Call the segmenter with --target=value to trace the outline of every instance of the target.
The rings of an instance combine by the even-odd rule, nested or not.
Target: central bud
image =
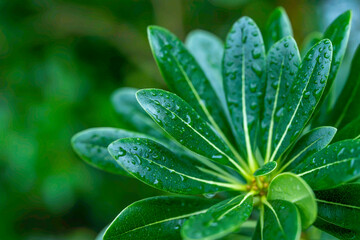
[[[268,190],[269,184],[268,180],[266,177],[262,176],[254,178],[249,182],[247,186],[247,190],[250,192],[251,191],[256,193],[256,195],[261,196],[259,197],[266,196]]]

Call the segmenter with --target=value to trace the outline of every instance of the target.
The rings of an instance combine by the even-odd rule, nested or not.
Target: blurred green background
[[[346,76],[347,63],[360,36],[360,0],[327,0],[321,1],[299,0],[102,0],[0,0],[0,215],[0,239],[92,239],[126,206],[134,201],[161,193],[131,178],[121,177],[102,172],[87,165],[78,158],[71,149],[70,142],[72,135],[86,128],[103,126],[126,127],[112,109],[109,97],[114,90],[122,86],[166,88],[153,61],[146,37],[146,26],[156,24],[168,28],[182,39],[193,29],[204,29],[217,34],[224,39],[231,25],[237,18],[246,15],[254,19],[262,30],[265,26],[267,18],[275,7],[284,6],[292,23],[296,40],[301,45],[306,35],[315,30],[321,31],[338,15],[347,9],[353,9],[353,22],[349,48],[340,77]]]

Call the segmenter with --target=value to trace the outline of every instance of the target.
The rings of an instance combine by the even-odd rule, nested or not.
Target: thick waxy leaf
[[[270,184],[268,194],[268,200],[285,200],[294,203],[299,209],[303,229],[307,228],[315,221],[317,213],[317,207],[316,203],[315,196],[311,188],[302,179],[291,173],[284,173],[275,177]]]
[[[266,59],[267,81],[266,91],[264,101],[264,111],[261,123],[262,135],[262,152],[266,160],[270,157],[271,151],[275,148],[274,143],[275,134],[274,133],[277,126],[284,113],[284,107],[286,100],[300,63],[300,55],[295,40],[291,37],[287,37],[276,43],[270,50]]]
[[[137,89],[133,88],[122,88],[117,90],[112,94],[111,99],[112,104],[117,114],[121,117],[121,121],[125,124],[128,129],[134,130],[155,137],[160,138],[164,138],[163,132],[157,125],[146,113],[139,104],[136,99],[136,95]]]
[[[332,46],[330,40],[322,40],[310,50],[302,62],[287,98],[284,107],[283,117],[279,121],[278,126],[275,132],[275,145],[276,147],[270,160],[277,160],[299,136],[309,120],[320,98],[325,87],[331,63],[332,53]]]
[[[300,163],[313,154],[326,147],[330,143],[334,136],[336,132],[336,128],[330,127],[320,127],[314,129],[307,133],[299,139],[299,141],[295,144],[293,148],[285,160],[283,169],[285,169],[285,171],[289,171],[294,168]]]
[[[190,240],[199,239],[204,239],[208,240],[220,238],[236,230],[248,219],[251,214],[253,206],[253,197],[249,194],[245,195],[241,195],[234,198],[223,201],[215,205],[210,208],[205,213],[192,217],[184,223],[182,228],[181,233],[184,239]]]
[[[231,159],[232,153],[224,142],[210,126],[186,102],[174,94],[162,90],[150,89],[145,90],[140,90],[137,94],[137,98],[140,104],[151,117],[170,135],[183,145],[192,151],[197,153],[219,163],[231,165],[230,161],[235,162]]]
[[[360,64],[360,46],[359,44],[352,60],[351,66],[350,73],[346,82],[345,86],[336,102],[331,114],[330,124],[341,127],[341,128],[348,124],[352,121],[360,116],[360,109],[359,105],[360,93],[360,72],[359,68]]]
[[[105,171],[112,173],[130,176],[112,157],[108,152],[107,148],[109,145],[111,143],[118,139],[132,137],[143,137],[146,135],[125,130],[112,128],[94,128],[92,129],[88,129],[78,133],[72,138],[72,144],[73,148],[78,155],[85,161],[91,165]]]
[[[306,54],[312,47],[323,39],[323,33],[319,32],[312,32],[306,37],[302,45],[301,52],[301,56],[305,56]]]
[[[194,108],[202,117],[213,125],[219,130],[231,132],[226,118],[220,102],[210,82],[195,59],[188,51],[182,42],[174,35],[167,30],[156,26],[152,26],[148,28],[148,35],[151,48],[155,59],[164,78],[171,90],[177,94]]]
[[[321,190],[335,187],[339,185],[353,180],[359,177],[360,171],[360,140],[346,140],[332,144],[308,158],[304,161],[296,168],[292,171],[302,177],[314,190]]]
[[[125,139],[121,139],[112,143],[108,148],[110,153],[118,162],[126,170],[135,177],[149,185],[162,190],[175,193],[192,194],[211,193],[231,189],[233,186],[236,190],[236,185],[227,183],[213,176],[203,172],[198,168],[203,166],[189,158],[182,157],[180,158],[163,146],[151,140],[143,138],[129,138]]]
[[[348,124],[337,133],[334,138],[334,142],[335,142],[348,139],[359,139],[360,137],[360,117],[359,117]]]
[[[314,224],[316,227],[342,240],[356,240],[360,239],[360,232],[358,232],[340,227],[332,224],[318,217],[315,223]]]
[[[295,205],[290,202],[282,200],[273,200],[264,205],[264,209],[260,217],[261,219],[258,223],[257,228],[253,236],[253,240],[297,240],[300,238],[301,230],[301,222],[300,215]]]
[[[254,176],[262,176],[267,175],[274,171],[276,169],[277,165],[277,163],[275,162],[270,162],[264,165],[260,168],[258,169],[254,172]]]
[[[267,49],[271,48],[273,44],[285,37],[289,36],[293,36],[293,33],[290,21],[283,7],[277,7],[273,12],[269,18],[266,29],[266,42],[265,42]]]
[[[256,134],[258,130],[260,111],[262,104],[262,97],[264,90],[264,81],[263,74],[265,67],[265,52],[262,37],[260,32],[253,20],[247,17],[244,17],[235,22],[227,36],[223,61],[223,77],[225,93],[229,111],[232,121],[235,136],[241,148],[243,154],[248,156],[249,160],[253,158],[253,151],[256,140]]]
[[[346,49],[349,37],[350,32],[351,20],[351,11],[347,11],[334,20],[327,28],[324,33],[324,38],[328,39],[332,42],[333,46],[333,53],[332,58],[331,67],[327,83],[324,93],[324,98],[328,94],[334,81],[341,63],[343,59]]]
[[[194,30],[188,34],[187,38],[185,43],[190,52],[195,58],[203,70],[210,82],[218,97],[222,101],[223,107],[227,107],[225,98],[222,78],[221,71],[221,64],[224,50],[224,46],[222,41],[215,35],[209,32],[201,30]]]
[[[105,233],[104,238],[105,240],[120,239],[124,240],[143,239],[154,239],[154,235],[158,240],[167,239],[181,239],[180,232],[180,228],[184,221],[189,217],[203,213],[217,201],[192,197],[168,196],[160,196],[146,199],[133,203],[122,211],[109,226]]]
[[[337,226],[351,230],[356,231],[360,233],[360,227],[359,223],[360,219],[360,183],[351,183],[333,189],[325,190],[320,191],[316,192],[316,196],[318,205],[318,217],[325,221]]]
[[[333,45],[333,54],[331,67],[326,87],[324,91],[323,97],[319,103],[319,107],[317,113],[314,118],[314,125],[322,125],[327,124],[328,114],[328,110],[331,105],[331,100],[335,95],[331,89],[344,56],[346,49],[349,37],[351,22],[351,11],[347,11],[341,15],[330,24],[324,33],[324,38],[330,39]],[[335,127],[339,127],[336,124]],[[334,125],[333,123],[329,125]],[[347,98],[350,96],[346,96]]]

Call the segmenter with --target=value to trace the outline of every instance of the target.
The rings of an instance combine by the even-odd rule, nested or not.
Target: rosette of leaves
[[[298,239],[312,225],[341,239],[360,239],[360,183],[356,183],[360,175],[359,87],[360,83],[359,73],[360,49],[355,53],[351,71],[344,89],[330,114],[326,115],[323,126],[313,128],[320,118],[319,109],[328,95],[345,52],[350,29],[351,13],[347,11],[333,21],[321,37],[312,41],[313,45],[301,57],[285,10],[278,8],[271,16],[266,30],[265,41],[254,20],[244,16],[234,23],[224,43],[211,33],[197,30],[190,33],[185,44],[167,30],[157,26],[148,27],[148,35],[152,52],[160,70],[171,91],[156,89],[139,90],[127,88],[116,91],[112,97],[112,102],[120,117],[127,120],[133,131],[110,128],[96,128],[83,131],[73,137],[72,142],[75,151],[87,162],[106,171],[136,178],[153,187],[175,195],[148,198],[134,203],[123,210],[99,237],[106,239],[275,239]]]

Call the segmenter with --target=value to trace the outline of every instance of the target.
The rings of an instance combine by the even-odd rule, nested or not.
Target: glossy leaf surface
[[[146,199],[133,203],[121,212],[110,225],[105,233],[104,238],[106,240],[121,239],[125,240],[142,239],[154,239],[154,235],[158,240],[173,239],[181,239],[180,234],[180,228],[184,221],[188,218],[202,213],[217,201],[212,200],[192,197],[168,196],[160,196]]]
[[[275,131],[281,118],[286,111],[284,108],[285,103],[296,73],[300,64],[300,57],[296,42],[292,37],[286,37],[275,44],[268,53],[266,60],[266,64],[267,74],[266,79],[267,83],[264,101],[264,109],[261,123],[262,135],[262,154],[269,160],[271,152],[275,147],[274,145],[275,139]]]
[[[359,69],[360,63],[360,44],[358,46],[352,60],[349,76],[348,77],[345,86],[336,102],[331,114],[330,124],[337,126],[341,128],[348,124],[360,116],[360,108],[359,104],[360,94],[360,73]]]
[[[112,104],[116,112],[121,118],[121,122],[125,123],[127,128],[139,132],[158,138],[164,138],[164,135],[162,131],[150,117],[146,113],[141,107],[137,101],[135,96],[138,89],[132,88],[122,88],[117,90],[112,94],[111,99]]]
[[[181,41],[174,35],[167,30],[163,28],[155,26],[148,27],[148,36],[150,44],[154,57],[165,80],[172,91],[178,95],[193,107],[205,120],[209,121],[212,125],[217,126],[223,131],[230,131],[227,120],[219,100],[210,82],[193,56],[189,52]]]
[[[243,17],[236,22],[232,27],[226,39],[224,56],[223,61],[223,77],[225,94],[234,132],[236,139],[240,145],[243,154],[251,157],[256,138],[256,133],[258,128],[260,115],[261,101],[264,89],[264,85],[263,72],[265,68],[265,53],[263,41],[260,31],[251,18]]]
[[[300,176],[315,190],[321,190],[335,187],[339,185],[353,180],[359,177],[360,171],[360,140],[346,140],[332,144],[303,161],[298,167],[293,170],[293,172]]]
[[[277,165],[277,163],[275,162],[270,162],[266,164],[261,167],[254,172],[254,176],[262,176],[267,175],[274,171],[276,169]]]
[[[215,35],[209,32],[201,30],[194,30],[189,33],[186,39],[185,45],[198,62],[211,84],[218,97],[222,103],[224,107],[226,107],[226,103],[221,72],[221,64],[224,51],[224,45],[222,41]]]
[[[200,239],[204,239],[208,240],[220,238],[238,229],[250,216],[252,211],[253,205],[253,197],[248,194],[246,195],[242,195],[229,199],[223,201],[215,205],[210,208],[205,213],[192,217],[184,223],[182,228],[181,233],[184,239],[189,240]]]
[[[231,165],[229,161],[229,154],[231,157],[232,154],[224,142],[210,126],[186,102],[174,94],[162,90],[150,89],[145,90],[140,90],[137,94],[137,99],[146,112],[170,135],[180,143],[192,151],[197,153],[219,163]]]
[[[121,139],[112,143],[108,148],[111,155],[117,160],[120,165],[135,177],[149,185],[162,190],[170,192],[188,194],[192,194],[211,193],[229,189],[233,185],[222,181],[214,176],[202,172],[198,167],[204,167],[197,162],[183,156],[181,158],[160,144],[145,138],[129,138],[125,139]]]
[[[268,200],[283,200],[291,202],[295,204],[299,209],[303,229],[307,228],[315,221],[317,213],[317,207],[314,194],[311,188],[302,179],[291,173],[284,173],[275,177],[270,184],[268,194]]]
[[[330,40],[322,40],[309,51],[301,64],[286,101],[283,116],[280,120],[277,128],[275,132],[275,145],[276,147],[272,155],[271,160],[277,160],[299,136],[306,125],[315,109],[325,87],[331,63],[332,53],[332,46]]]
[[[93,166],[105,171],[112,173],[130,176],[112,157],[108,152],[107,148],[109,144],[116,140],[123,138],[134,137],[143,137],[146,135],[125,130],[112,128],[107,128],[94,128],[85,130],[76,134],[72,139],[72,144],[73,148],[78,155],[86,162]]]
[[[324,97],[329,93],[333,82],[334,82],[336,76],[345,53],[349,37],[351,24],[351,15],[352,17],[351,11],[347,11],[342,14],[333,21],[327,28],[324,33],[324,39],[328,39],[332,42],[333,46],[333,53],[332,58],[331,67],[327,83],[324,93]]]
[[[320,127],[314,129],[310,131],[300,138],[291,151],[284,162],[285,171],[289,171],[297,166],[303,161],[310,156],[320,150],[324,148],[330,143],[334,136],[336,132],[336,128],[330,127]]]
[[[290,21],[288,17],[284,8],[280,7],[278,7],[271,14],[267,23],[266,32],[266,48],[269,49],[277,42],[283,38],[289,36],[293,36],[293,33]]]
[[[318,206],[318,217],[323,220],[337,226],[351,230],[356,231],[360,233],[360,227],[359,223],[360,217],[360,183],[349,183],[351,184],[346,184],[333,189],[318,191],[316,194]]]
[[[260,217],[261,219],[258,223],[258,225],[253,237],[253,240],[297,240],[300,238],[301,230],[301,222],[300,215],[295,205],[290,202],[282,200],[273,200],[264,205],[264,211]]]

